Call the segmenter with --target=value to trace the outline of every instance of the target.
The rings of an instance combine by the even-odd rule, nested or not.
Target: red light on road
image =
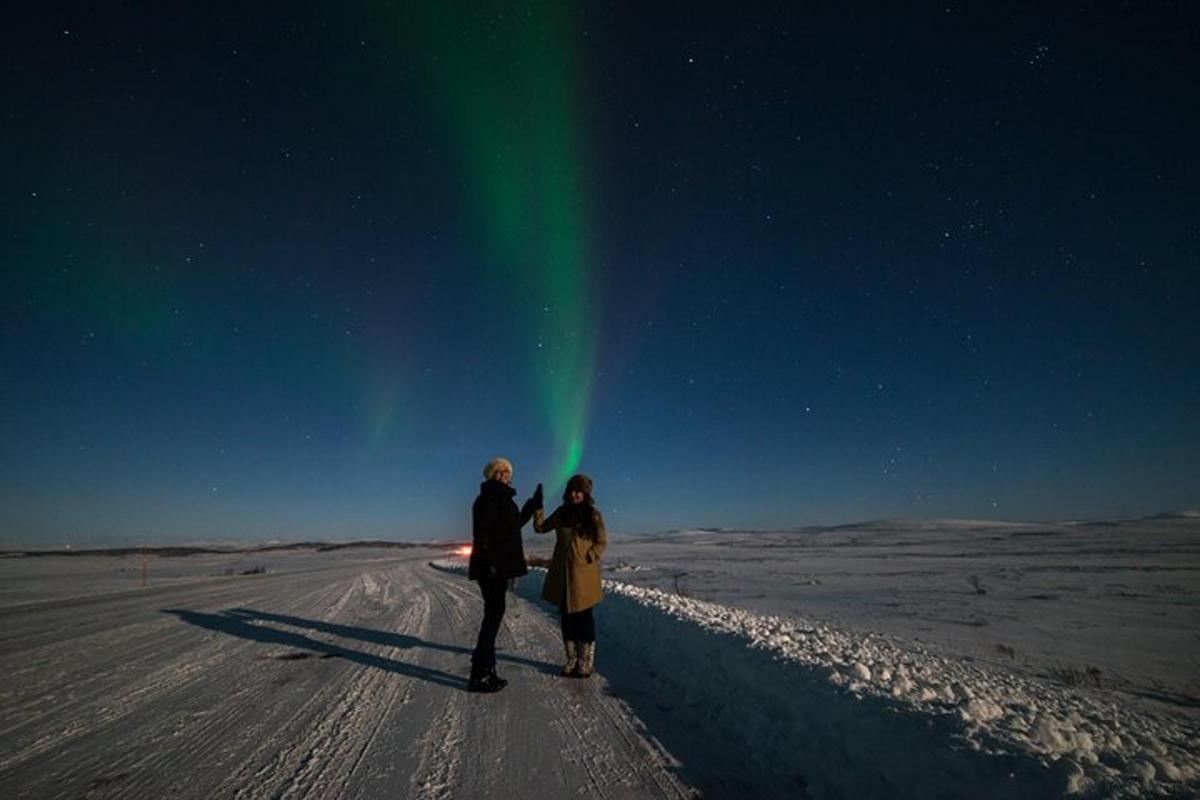
[[[464,545],[459,547],[454,551],[459,555],[465,557],[469,557],[472,552],[472,545]]]

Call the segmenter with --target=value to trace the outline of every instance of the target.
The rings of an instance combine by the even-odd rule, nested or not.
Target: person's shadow
[[[320,654],[324,658],[335,657],[465,691],[467,684],[466,678],[435,669],[379,656],[312,638],[305,635],[253,623],[258,620],[314,630],[346,638],[404,649],[420,647],[469,655],[472,651],[468,648],[431,642],[413,636],[270,613],[238,608],[211,614],[181,609],[162,609],[163,613],[170,613],[189,624],[241,638]],[[547,673],[555,672],[554,665],[519,657],[497,654],[497,660],[526,665]]]

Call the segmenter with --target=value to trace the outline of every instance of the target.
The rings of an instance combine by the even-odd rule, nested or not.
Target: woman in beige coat
[[[541,508],[536,510],[534,516],[534,530],[538,533],[555,532],[557,537],[551,563],[543,587],[543,597],[560,608],[566,662],[562,673],[567,676],[590,677],[594,666],[595,644],[595,625],[592,609],[602,598],[600,559],[607,543],[606,531],[601,513],[594,506],[591,479],[579,473],[569,480],[563,497],[564,503],[546,518]]]

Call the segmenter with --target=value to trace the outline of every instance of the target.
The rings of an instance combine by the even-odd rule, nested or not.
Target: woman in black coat
[[[479,583],[484,602],[484,614],[472,660],[471,672],[468,687],[470,691],[493,692],[502,689],[508,683],[498,676],[495,669],[495,641],[505,610],[505,595],[509,581],[527,573],[521,537],[521,529],[533,515],[534,508],[541,506],[541,484],[520,511],[513,499],[517,491],[511,486],[513,472],[511,462],[503,458],[494,458],[484,468],[485,479],[472,508],[473,543],[468,572],[469,578]]]

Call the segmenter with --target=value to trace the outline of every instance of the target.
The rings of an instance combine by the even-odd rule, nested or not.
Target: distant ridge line
[[[318,541],[256,545],[243,547],[199,546],[141,546],[105,548],[80,548],[44,550],[16,548],[12,549],[0,549],[0,557],[75,556],[91,555],[108,556],[151,555],[166,557],[184,557],[201,554],[242,554],[311,549],[320,552],[324,552],[352,548],[377,548],[408,549],[420,547],[433,548],[448,548],[461,546],[456,542],[409,542],[378,540],[357,540],[348,542],[322,542]]]

